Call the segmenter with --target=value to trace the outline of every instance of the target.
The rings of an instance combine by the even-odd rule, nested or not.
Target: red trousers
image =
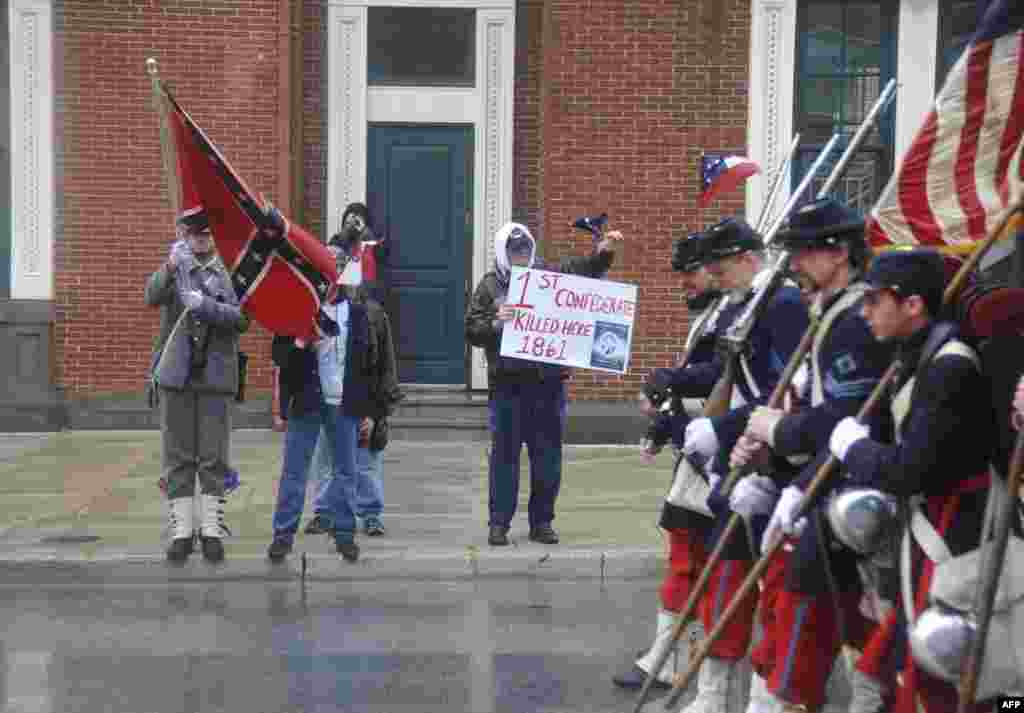
[[[746,560],[720,560],[715,564],[711,578],[699,604],[700,616],[706,632],[710,633],[734,598],[753,566],[754,562]],[[759,592],[755,587],[744,598],[741,604],[710,648],[709,655],[718,658],[736,660],[743,658],[749,648],[753,632],[754,619],[758,603]],[[763,602],[771,602],[781,587],[785,571],[782,560],[775,555],[759,583],[763,617],[766,611]],[[768,617],[775,607],[767,606]]]
[[[669,530],[669,559],[668,568],[660,588],[660,596],[663,608],[667,611],[678,613],[683,609],[706,562],[707,552],[704,542],[705,536],[701,533],[691,530]]]
[[[771,593],[767,585],[761,594],[760,608],[764,636],[751,655],[754,670],[768,682],[769,688],[777,698],[790,703],[803,705],[814,711],[825,703],[826,685],[842,643],[835,602],[829,592],[811,595],[793,592],[784,586],[786,566],[791,553],[784,548],[778,548],[767,571],[774,574]],[[840,594],[840,606],[846,619],[847,633],[853,645],[860,646],[870,629],[870,624],[858,611],[860,595],[859,591]]]

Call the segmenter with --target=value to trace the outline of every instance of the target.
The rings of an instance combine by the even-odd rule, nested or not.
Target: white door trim
[[[337,231],[344,206],[353,201],[366,201],[367,122],[390,122],[435,124],[454,123],[474,125],[474,138],[472,290],[493,262],[493,235],[502,224],[510,219],[512,209],[515,0],[332,0],[328,7],[328,144],[327,211],[325,233]],[[371,6],[476,8],[476,82],[473,88],[367,87],[367,8]],[[482,350],[473,349],[469,375],[471,388],[480,389],[487,387],[486,364]]]
[[[10,47],[10,108],[12,237],[10,282],[12,299],[52,300],[54,295],[53,257],[54,215],[54,160],[53,101],[54,93],[52,0],[10,0],[8,16]]]

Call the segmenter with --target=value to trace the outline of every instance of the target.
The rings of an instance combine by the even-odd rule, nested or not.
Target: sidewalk
[[[160,533],[165,521],[165,505],[156,486],[159,470],[159,432],[147,431],[80,431],[51,434],[0,435],[0,562],[9,574],[23,564],[47,562],[70,578],[169,579],[287,579],[305,576],[312,580],[393,577],[454,579],[529,575],[544,578],[625,578],[658,576],[663,550],[656,523],[670,476],[671,456],[665,452],[654,467],[641,464],[636,448],[567,446],[564,453],[563,482],[555,523],[562,544],[549,547],[527,542],[526,506],[529,480],[524,448],[520,506],[510,534],[514,545],[495,549],[486,544],[487,490],[485,444],[392,442],[385,453],[385,537],[359,537],[362,553],[358,564],[343,564],[326,537],[298,534],[295,552],[284,565],[271,566],[265,558],[281,456],[282,434],[252,429],[232,434],[233,463],[241,474],[242,487],[228,498],[227,521],[234,535],[226,540],[227,562],[219,567],[207,566],[197,554],[183,567],[153,566],[164,562]]]

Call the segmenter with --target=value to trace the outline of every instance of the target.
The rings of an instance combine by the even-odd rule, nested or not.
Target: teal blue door
[[[385,290],[385,305],[393,324],[400,382],[405,383],[438,384],[467,384],[467,353],[463,330],[472,239],[472,165],[473,127],[456,126],[403,126],[370,124],[368,138],[367,203],[377,228],[382,230],[390,244],[388,257],[379,274]]]

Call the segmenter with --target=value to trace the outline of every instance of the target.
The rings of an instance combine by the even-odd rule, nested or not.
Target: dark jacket
[[[476,289],[465,317],[465,337],[472,346],[483,348],[487,356],[489,386],[494,386],[503,383],[535,383],[568,378],[568,371],[560,366],[535,362],[499,355],[502,331],[502,325],[497,320],[497,300],[505,297],[508,289],[500,287],[496,272],[492,271],[484,275]],[[606,251],[584,257],[565,259],[556,267],[537,264],[532,268],[595,278],[603,277],[613,262],[614,252]]]
[[[376,364],[372,362],[370,325],[367,306],[353,302],[350,307],[341,410],[345,415],[358,418],[379,417],[382,400],[374,390],[379,382]],[[280,398],[282,419],[306,414],[320,407],[322,396],[316,347],[311,344],[303,348],[296,346],[292,337],[278,336],[273,339],[272,357],[275,364],[280,367]]]
[[[370,385],[370,392],[375,404],[375,414],[373,418],[378,422],[393,413],[395,406],[405,397],[399,388],[396,356],[393,341],[393,334],[388,314],[380,303],[370,298],[364,286],[356,288],[347,288],[352,302],[366,306],[370,332],[369,347],[369,362],[372,366],[373,381]]]

